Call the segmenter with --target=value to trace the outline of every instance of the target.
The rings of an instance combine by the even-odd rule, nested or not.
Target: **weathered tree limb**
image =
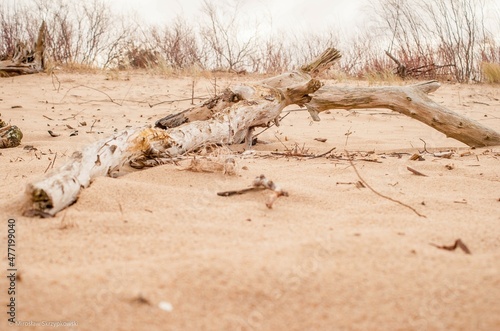
[[[216,114],[242,100],[247,100],[248,96],[246,92],[249,86],[238,86],[229,89],[205,102],[199,106],[192,107],[181,112],[164,117],[155,122],[155,126],[164,129],[172,128],[188,122],[208,120]],[[300,70],[282,74],[259,82],[257,85],[265,85],[276,88],[284,88],[298,84],[302,84],[326,70],[336,61],[341,57],[339,51],[333,48],[329,48],[310,63],[302,66]],[[313,116],[318,114],[310,114]]]
[[[110,138],[103,139],[88,146],[81,151],[73,153],[70,161],[63,166],[51,172],[44,178],[29,184],[26,189],[27,203],[24,214],[27,216],[35,216],[48,217],[53,216],[59,211],[65,208],[75,202],[79,194],[81,189],[89,186],[92,179],[101,176],[112,175],[120,169],[125,163],[129,145],[129,138],[135,134],[138,130],[125,130]]]
[[[407,70],[406,66],[401,63],[398,59],[389,52],[387,51],[385,51],[385,53],[389,58],[395,62],[397,66],[396,70],[396,74],[400,77],[404,79],[407,75]]]
[[[34,50],[29,47],[25,42],[19,42],[16,46],[16,51],[11,61],[2,61],[0,64],[0,78],[2,75],[7,76],[38,73],[45,71],[45,46],[46,24],[44,20],[40,27],[38,36],[34,46]]]
[[[479,147],[500,145],[500,133],[488,128],[477,122],[445,108],[430,99],[426,94],[436,90],[440,85],[436,80],[415,85],[360,88],[325,86],[316,92],[312,100],[306,106],[310,112],[320,112],[331,109],[346,109],[387,108],[408,116],[426,124],[452,138],[472,147]]]
[[[416,67],[412,67],[408,68],[405,64],[401,63],[396,57],[387,51],[385,51],[386,55],[392,60],[396,63],[397,67],[396,68],[396,74],[403,79],[410,77],[417,78],[422,75],[433,73],[433,76],[436,76],[436,70],[442,68],[456,66],[452,64],[441,65],[437,65],[433,63],[423,65]]]
[[[198,148],[206,144],[227,144],[238,143],[249,138],[254,127],[259,126],[266,126],[278,117],[283,108],[293,103],[298,104],[304,104],[312,100],[309,94],[317,91],[322,85],[318,80],[312,79],[308,82],[283,89],[278,89],[266,86],[247,87],[239,91],[245,95],[244,100],[217,114],[212,119],[204,121],[195,121],[167,130],[150,127],[124,131],[108,139],[101,140],[87,147],[81,152],[76,152],[67,164],[49,174],[44,178],[28,185],[26,192],[27,204],[25,210],[25,215],[46,217],[54,215],[71,204],[76,200],[81,189],[88,186],[93,178],[100,176],[111,175],[118,173],[124,164],[144,157],[151,158],[173,157]]]

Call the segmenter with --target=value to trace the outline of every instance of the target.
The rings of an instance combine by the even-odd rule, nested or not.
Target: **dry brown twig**
[[[437,245],[433,243],[431,243],[429,244],[437,248],[446,250],[453,251],[459,248],[466,254],[468,254],[470,255],[471,253],[469,249],[461,240],[462,239],[457,239],[453,245]]]
[[[421,176],[428,177],[428,176],[417,170],[412,168],[413,167],[407,166],[407,170],[408,170],[414,174],[418,176]]]
[[[411,210],[420,217],[422,217],[426,218],[426,216],[422,214],[421,214],[414,208],[400,201],[387,196],[380,193],[374,189],[362,178],[352,160],[348,151],[346,149],[345,151],[348,157],[350,164],[353,168],[360,181],[368,188],[374,193],[379,196],[386,199],[401,205]]]
[[[222,192],[218,192],[216,195],[228,197],[226,196],[238,195],[257,190],[268,189],[272,191],[271,195],[267,198],[266,205],[270,210],[275,202],[280,196],[289,196],[288,192],[285,191],[271,180],[267,179],[263,174],[254,179],[251,187],[239,190],[226,191]]]

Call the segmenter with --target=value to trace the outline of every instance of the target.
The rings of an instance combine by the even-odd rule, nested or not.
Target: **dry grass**
[[[391,84],[400,84],[404,81],[392,71],[390,70],[384,70],[382,71],[370,71],[365,73],[364,78],[368,81],[369,85],[377,85],[390,83]]]
[[[481,66],[482,67],[482,71],[485,82],[494,84],[493,83],[497,84],[500,83],[500,64],[495,63],[483,62]]]
[[[53,70],[57,68],[60,69],[65,72],[71,73],[92,74],[96,74],[102,72],[103,69],[101,69],[97,67],[92,65],[84,64],[74,62],[70,62],[68,63],[61,64],[53,63],[46,66],[50,69],[47,72],[50,74]]]

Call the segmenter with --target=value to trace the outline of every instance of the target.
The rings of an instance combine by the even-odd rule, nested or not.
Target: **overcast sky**
[[[361,23],[366,10],[362,5],[367,0],[244,0],[240,0],[241,6],[240,15],[247,18],[258,14],[255,18],[267,27],[271,26],[274,31],[292,28],[297,30],[309,28],[323,29],[334,26],[343,26],[349,29],[355,27]],[[148,22],[161,24],[167,23],[177,16],[184,16],[188,21],[192,19],[194,24],[200,16],[203,0],[108,0],[116,10],[127,12],[131,10],[136,11],[138,15]],[[213,2],[219,6],[223,6],[225,2],[234,3],[235,0],[219,0]]]

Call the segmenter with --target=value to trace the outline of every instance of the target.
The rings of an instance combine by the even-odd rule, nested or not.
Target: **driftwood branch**
[[[39,32],[33,48],[29,47],[29,43],[25,43],[20,41],[17,43],[15,53],[10,61],[4,61],[0,62],[0,76],[7,76],[27,74],[32,74],[42,72],[45,70],[45,47],[46,25],[44,20],[39,28]]]
[[[317,113],[331,109],[347,109],[386,108],[408,116],[428,125],[450,137],[462,142],[470,147],[478,147],[500,145],[500,133],[488,128],[477,122],[452,111],[431,100],[426,94],[437,90],[440,85],[436,80],[414,85],[360,88],[325,86],[316,92],[312,100],[306,106],[310,112]]]
[[[348,88],[325,87],[313,77],[330,66],[340,56],[336,50],[329,49],[313,62],[298,71],[277,76],[253,85],[238,86],[225,91],[220,95],[199,106],[157,121],[156,127],[146,127],[123,131],[112,137],[101,140],[74,154],[68,163],[39,180],[29,184],[26,190],[26,214],[33,216],[52,216],[76,201],[80,190],[88,186],[93,178],[100,176],[116,176],[125,165],[147,164],[148,159],[164,160],[171,159],[209,144],[223,145],[245,142],[251,144],[254,127],[268,127],[272,121],[278,124],[280,112],[290,104],[305,105],[314,119],[319,120],[319,112],[329,109],[380,108],[388,108],[409,116],[427,124],[444,133],[471,146],[500,145],[500,135],[433,102],[426,94],[436,90],[440,85],[435,81],[404,87]]]
[[[125,164],[143,164],[145,159],[165,159],[174,157],[208,144],[228,144],[239,143],[246,140],[247,144],[251,144],[254,127],[267,126],[273,121],[277,123],[281,111],[290,104],[304,105],[312,100],[310,94],[321,88],[321,83],[306,72],[300,72],[301,80],[290,79],[295,75],[289,73],[278,88],[264,83],[235,87],[195,109],[158,121],[155,128],[148,127],[124,131],[110,138],[101,140],[74,154],[67,164],[53,171],[44,178],[29,184],[26,190],[26,198],[25,215],[50,217],[71,204],[76,200],[81,189],[87,187],[93,178],[107,175],[116,176]],[[337,50],[329,49],[309,66],[316,73],[329,66],[322,61],[332,61],[340,57]]]
[[[208,144],[232,144],[251,139],[253,128],[257,126],[266,126],[277,118],[283,109],[290,104],[305,104],[311,100],[310,94],[318,90],[322,86],[318,80],[311,79],[305,83],[292,86],[282,89],[273,88],[268,86],[247,86],[240,91],[246,96],[244,100],[221,112],[209,120],[192,122],[167,130],[150,127],[124,131],[110,138],[101,140],[89,146],[82,151],[74,153],[71,160],[64,166],[52,172],[42,179],[29,184],[26,190],[27,203],[24,214],[31,216],[52,216],[76,201],[81,188],[87,187],[93,178],[106,175],[113,176],[117,175],[123,166],[137,159],[174,157]]]
[[[172,128],[188,122],[208,120],[223,110],[243,100],[247,100],[251,95],[248,94],[248,86],[237,86],[231,89],[227,89],[217,96],[210,99],[201,105],[190,108],[178,113],[170,115],[156,121],[155,126],[163,129]],[[275,88],[286,88],[293,85],[304,83],[315,77],[332,66],[341,56],[338,50],[333,48],[329,48],[310,63],[302,66],[300,70],[286,73],[270,78],[264,80],[258,83],[257,86],[262,85],[269,86]],[[303,104],[298,103],[301,107]]]

